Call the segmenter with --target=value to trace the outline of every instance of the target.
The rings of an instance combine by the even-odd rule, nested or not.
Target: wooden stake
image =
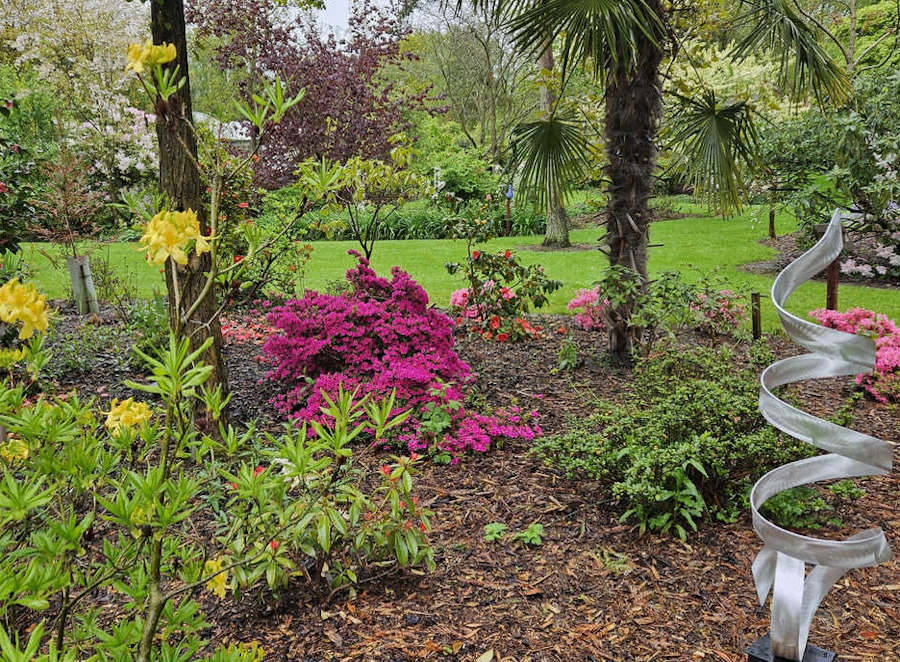
[[[753,340],[759,340],[762,336],[762,309],[759,304],[759,292],[752,292],[750,295],[750,314],[753,320]]]
[[[839,265],[839,260],[835,259],[826,269],[826,308],[829,310],[837,310],[838,300],[838,287]]]

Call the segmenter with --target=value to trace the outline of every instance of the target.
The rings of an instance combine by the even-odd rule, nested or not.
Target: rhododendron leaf
[[[399,533],[394,535],[394,548],[397,560],[401,567],[407,567],[409,559],[408,550],[405,541]]]

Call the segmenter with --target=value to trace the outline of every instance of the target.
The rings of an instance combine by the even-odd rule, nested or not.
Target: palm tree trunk
[[[610,198],[607,213],[607,238],[610,264],[623,266],[635,272],[646,286],[647,268],[647,247],[651,215],[648,203],[652,195],[653,177],[657,156],[655,140],[662,111],[662,102],[659,87],[659,69],[662,58],[661,46],[639,33],[636,63],[621,62],[611,73],[605,90],[607,171],[610,181],[608,189]],[[629,304],[613,316],[620,321],[609,329],[610,352],[617,361],[630,361],[633,341],[627,322],[632,312]],[[649,9],[662,17],[662,10],[659,0],[647,0]]]
[[[183,0],[152,0],[151,5],[151,27],[154,44],[171,43],[176,46],[177,58],[170,66],[178,65],[180,74],[185,80],[183,87],[171,97],[166,105],[157,108],[156,130],[159,147],[159,187],[179,210],[193,209],[197,213],[203,234],[208,234],[207,211],[203,197],[200,175],[193,163],[197,160],[197,144],[193,131],[181,118],[192,120],[192,112]],[[191,334],[191,350],[199,346],[209,337],[213,337],[213,343],[203,359],[214,369],[207,386],[221,385],[224,393],[228,390],[227,374],[222,352],[222,336],[218,319],[212,319],[218,306],[214,292],[209,292],[191,320],[187,320],[186,333]],[[178,328],[177,321],[201,295],[205,279],[204,272],[211,270],[210,256],[208,252],[202,256],[192,255],[186,267],[177,266],[181,305],[181,310],[175,310],[175,284],[172,276],[171,265],[167,262],[165,269],[171,327]]]
[[[551,196],[547,211],[547,219],[545,235],[542,245],[546,247],[563,248],[570,246],[570,242],[568,233],[569,225],[567,214],[561,201]],[[544,50],[540,56],[537,63],[539,69],[553,72],[555,68],[552,39],[548,39]],[[543,114],[548,116],[553,112],[556,101],[556,96],[553,90],[546,86],[542,86],[540,90],[541,104],[541,110]]]

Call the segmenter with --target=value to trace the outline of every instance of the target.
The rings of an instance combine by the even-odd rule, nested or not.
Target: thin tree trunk
[[[159,187],[179,210],[193,209],[197,213],[203,234],[208,233],[207,211],[202,192],[201,178],[194,165],[197,155],[196,139],[191,129],[182,118],[192,119],[192,113],[183,0],[151,0],[151,25],[154,44],[171,43],[176,47],[177,59],[168,66],[178,66],[180,75],[186,80],[182,88],[171,97],[165,106],[160,101],[157,110],[156,130],[159,147]],[[221,384],[224,394],[228,391],[227,373],[222,351],[222,337],[218,319],[212,319],[217,307],[216,295],[211,290],[184,329],[190,336],[192,349],[198,347],[210,336],[214,340],[204,359],[214,370],[208,383],[211,388]],[[175,284],[172,277],[171,266],[167,263],[165,269],[170,318],[173,328],[177,328],[176,320],[189,309],[201,294],[205,279],[204,273],[211,269],[210,254],[192,255],[186,267],[177,266],[181,303],[181,310],[175,310]]]
[[[607,170],[610,179],[607,218],[607,236],[610,264],[623,266],[637,273],[645,286],[647,274],[647,247],[651,217],[648,203],[652,195],[652,178],[656,165],[656,134],[662,111],[662,102],[659,90],[659,68],[662,57],[661,47],[642,34],[638,34],[638,60],[632,67],[623,62],[610,74],[605,91],[606,113],[606,147],[609,164]],[[609,329],[610,352],[617,361],[630,361],[633,341],[627,322],[633,311],[628,303],[613,316],[621,321]],[[662,17],[662,10],[659,0],[648,0],[649,9]]]
[[[542,245],[546,247],[563,248],[570,246],[568,217],[561,201],[554,196],[551,196],[548,204],[545,235]],[[546,43],[546,47],[540,56],[537,62],[539,69],[553,72],[555,68],[552,40],[548,39]],[[548,116],[553,112],[556,101],[556,96],[553,90],[547,86],[541,86],[540,91],[542,113]]]

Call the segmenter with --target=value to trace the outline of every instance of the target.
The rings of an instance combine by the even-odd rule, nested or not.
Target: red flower
[[[506,250],[504,254],[505,259],[509,259],[511,256],[511,252],[510,250]]]
[[[257,466],[254,471],[254,477],[258,477],[259,475],[265,471],[265,469],[261,466]]]
[[[240,202],[242,203],[238,203],[237,206],[238,208],[245,209],[249,207],[249,203],[247,202]]]
[[[501,342],[505,342],[509,340],[509,335],[506,333],[498,333],[496,337],[497,341]]]
[[[566,326],[560,326],[557,330],[558,333],[561,334],[565,334],[567,333],[567,329]]]
[[[7,193],[9,190],[7,186],[1,180],[0,182],[0,193]]]
[[[424,523],[420,521],[418,524],[419,528],[422,532],[425,532],[426,531],[426,527]]]
[[[490,318],[489,323],[490,328],[494,330],[498,329],[500,325],[500,318],[496,315],[495,315]]]
[[[269,545],[272,551],[276,551],[280,545],[281,544],[277,541],[275,540],[271,540]]]
[[[236,490],[238,489],[238,485],[234,482],[230,482],[232,483],[229,483],[230,487],[234,490]]]
[[[384,476],[389,476],[391,472],[389,465],[385,464],[386,465],[382,465],[381,469],[380,469]]]
[[[240,262],[243,260],[243,256],[241,255],[235,255],[233,259],[233,263],[235,263],[235,264]]]
[[[415,452],[411,452],[409,459],[410,462],[415,462],[420,456]]]
[[[480,255],[480,251],[476,251],[478,250],[474,251],[473,250],[472,257],[475,261],[476,260],[478,259]]]

